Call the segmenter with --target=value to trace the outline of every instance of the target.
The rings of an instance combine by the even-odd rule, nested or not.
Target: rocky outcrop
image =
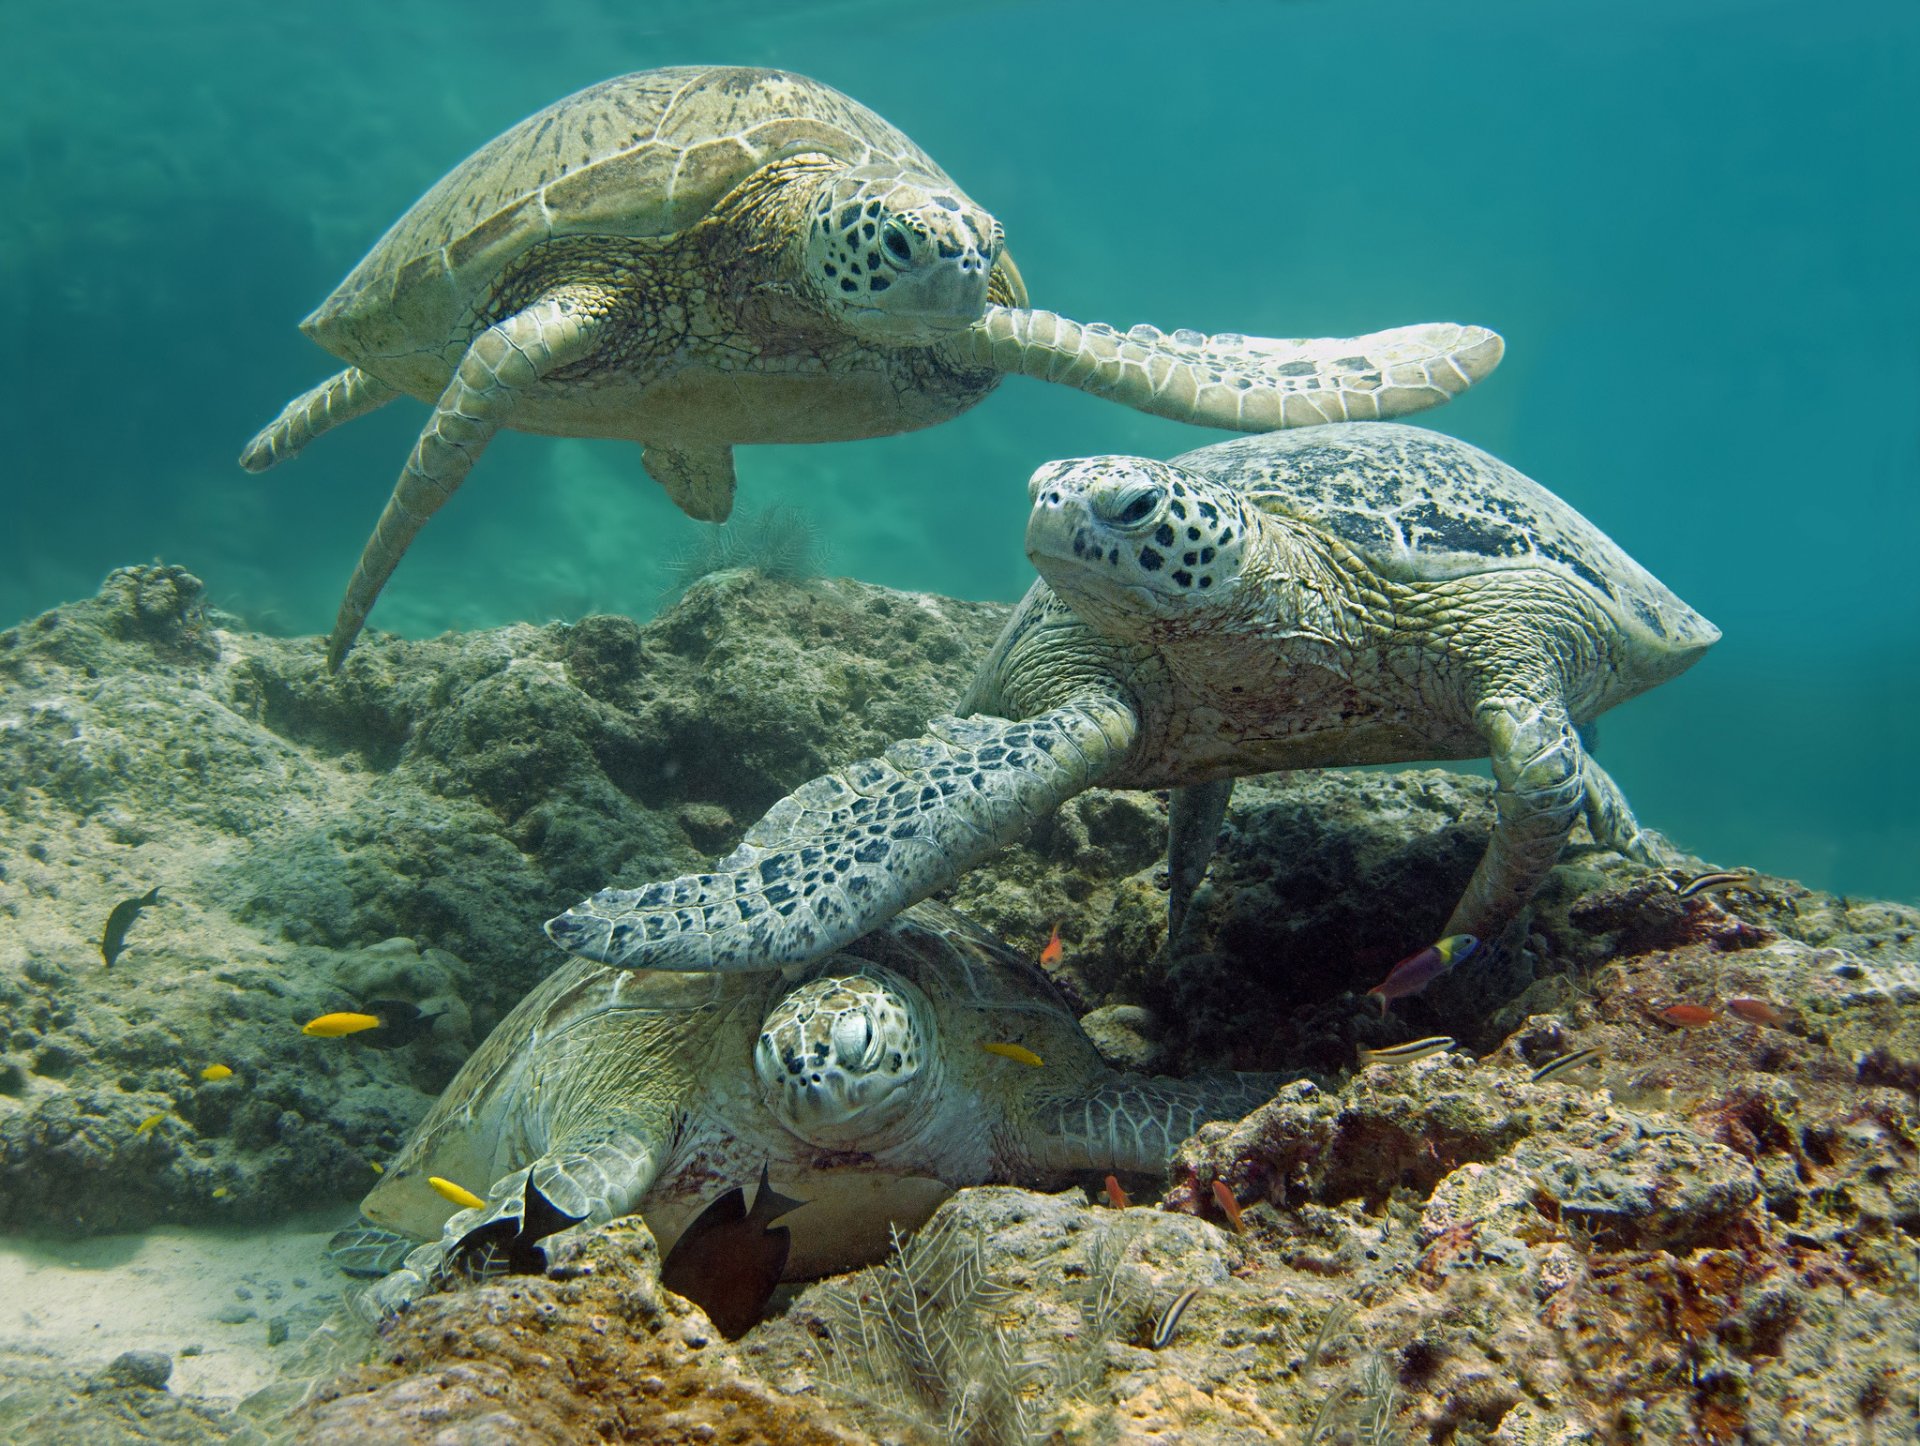
[[[1036,953],[1057,924],[1065,951],[1053,969],[1115,1062],[1177,1073],[1217,1066],[1287,1070],[1298,1080],[1249,1117],[1204,1128],[1165,1183],[1127,1180],[1135,1205],[1113,1209],[1100,1180],[1058,1197],[1004,1188],[962,1191],[895,1261],[793,1293],[735,1348],[657,1285],[651,1243],[636,1223],[590,1233],[553,1274],[431,1294],[385,1329],[367,1364],[328,1383],[294,1419],[309,1439],[1195,1441],[1440,1439],[1467,1443],[1897,1439],[1920,1414],[1920,1278],[1920,910],[1822,895],[1766,876],[1683,898],[1673,884],[1704,865],[1672,851],[1652,870],[1575,839],[1515,937],[1387,1011],[1361,993],[1442,922],[1484,845],[1490,805],[1483,779],[1417,769],[1398,773],[1309,772],[1242,784],[1185,938],[1165,947],[1164,798],[1097,791],[1076,799],[954,889],[956,904]],[[0,636],[0,1224],[68,1229],[254,1214],[359,1195],[460,1059],[555,956],[538,923],[598,884],[674,874],[726,849],[775,796],[832,762],[874,751],[948,705],[1004,611],[839,582],[776,584],[740,572],[707,578],[649,626],[608,618],[418,642],[368,640],[329,678],[316,643],[250,636],[205,615],[194,578],[157,566],[116,572],[99,596]],[[406,999],[441,1017],[403,1049],[301,1036],[300,1020],[376,998]],[[66,1383],[70,1409],[190,1417],[126,1371]],[[1415,1064],[1361,1066],[1355,1050],[1444,1033],[1458,1046]],[[109,910],[159,885],[111,967],[97,946]],[[1588,1067],[1534,1079],[1544,1064],[1589,1048]]]

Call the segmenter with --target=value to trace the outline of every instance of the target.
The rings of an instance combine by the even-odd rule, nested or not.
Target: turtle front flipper
[[[1050,1102],[1032,1114],[1030,1166],[1043,1172],[1110,1171],[1154,1174],[1166,1172],[1178,1147],[1207,1122],[1237,1120],[1270,1100],[1287,1080],[1278,1074],[1224,1072],[1181,1079],[1113,1073],[1100,1087],[1086,1094]]]
[[[291,401],[269,425],[261,430],[246,446],[238,461],[249,472],[259,473],[295,456],[317,436],[376,409],[400,395],[397,390],[357,367],[349,367]]]
[[[598,343],[604,300],[593,293],[564,292],[546,296],[481,331],[468,347],[421,434],[351,578],[328,642],[328,669],[336,669],[362,627],[381,590],[420,528],[457,490],[495,433],[511,423],[522,393],[553,372],[587,356]]]
[[[336,1232],[328,1241],[327,1254],[337,1268],[350,1277],[377,1278],[394,1271],[420,1243],[413,1238],[379,1227],[362,1215],[354,1225]]]
[[[1555,863],[1587,801],[1589,770],[1598,770],[1586,754],[1565,709],[1558,700],[1503,696],[1484,700],[1476,710],[1476,723],[1487,741],[1495,788],[1495,823],[1488,847],[1441,935],[1471,934],[1492,944],[1521,911]]]
[[[1502,356],[1504,341],[1487,328],[1451,324],[1413,325],[1351,338],[1281,340],[1232,334],[1208,335],[1185,329],[1169,333],[1142,324],[1122,333],[1102,323],[1083,325],[1051,312],[990,306],[983,321],[942,347],[960,361],[1073,386],[1159,416],[1236,431],[1262,432],[1327,423],[1397,417],[1443,404],[1492,372]]]
[[[370,1289],[368,1304],[376,1315],[389,1313],[435,1285],[457,1278],[484,1278],[507,1273],[541,1273],[547,1268],[550,1238],[579,1226],[600,1224],[634,1212],[659,1174],[660,1153],[645,1135],[626,1125],[614,1125],[549,1153],[493,1183],[484,1204],[456,1212],[447,1219],[439,1239],[413,1247],[397,1267]]]
[[[571,953],[621,967],[678,970],[760,970],[807,962],[842,948],[906,906],[934,893],[1067,799],[1098,782],[1127,752],[1139,726],[1132,709],[1118,699],[1098,695],[1016,722],[983,716],[935,719],[925,736],[896,743],[883,754],[811,781],[774,806],[713,871],[628,890],[603,890],[546,924],[548,936]]]

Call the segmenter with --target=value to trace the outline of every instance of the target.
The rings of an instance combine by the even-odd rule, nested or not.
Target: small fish
[[[429,1030],[446,1011],[440,1010],[430,1014],[423,1013],[418,1005],[408,1001],[383,999],[369,1001],[364,1008],[380,1020],[378,1034],[370,1034],[361,1042],[372,1048],[388,1050],[404,1046]]]
[[[1235,1196],[1224,1181],[1216,1179],[1213,1183],[1212,1190],[1215,1199],[1224,1212],[1231,1227],[1236,1234],[1245,1234],[1245,1229],[1240,1205]]]
[[[1602,1050],[1597,1046],[1588,1046],[1556,1057],[1534,1071],[1530,1078],[1532,1083],[1538,1083],[1590,1065],[1596,1065],[1602,1060]]]
[[[1059,962],[1065,952],[1060,932],[1060,924],[1056,923],[1048,941],[1039,954],[1038,961],[1042,966],[1049,966]]]
[[[487,1203],[480,1197],[456,1183],[442,1177],[432,1176],[427,1182],[434,1191],[450,1202],[465,1208],[481,1208]]]
[[[765,1166],[751,1211],[746,1210],[744,1190],[738,1186],[715,1199],[685,1230],[661,1265],[661,1285],[699,1305],[727,1339],[737,1339],[758,1322],[783,1275],[792,1244],[788,1227],[774,1227],[774,1221],[805,1204],[774,1192]]]
[[[215,1189],[211,1192],[211,1198],[218,1199],[228,1198],[231,1192],[228,1187],[222,1186]]]
[[[1155,1317],[1148,1343],[1148,1349],[1160,1350],[1170,1343],[1186,1310],[1203,1291],[1198,1287],[1190,1287],[1175,1296]]]
[[[1670,1024],[1682,1028],[1698,1028],[1712,1023],[1719,1015],[1715,1008],[1692,1003],[1678,1003],[1659,1011],[1659,1017]]]
[[[307,1022],[300,1031],[307,1035],[324,1038],[334,1038],[380,1027],[381,1019],[375,1014],[351,1012],[336,1012],[322,1015]]]
[[[474,1280],[506,1274],[544,1274],[550,1261],[546,1249],[538,1242],[585,1220],[587,1216],[570,1214],[559,1208],[534,1184],[530,1174],[524,1183],[520,1215],[505,1215],[489,1220],[466,1233],[447,1254],[450,1267]]]
[[[200,1078],[205,1081],[212,1082],[219,1082],[233,1077],[234,1071],[229,1067],[223,1064],[215,1064],[205,1067],[200,1073]]]
[[[369,1162],[371,1170],[377,1175],[384,1175],[384,1165],[377,1161]]]
[[[115,905],[108,916],[100,943],[100,949],[106,966],[110,968],[124,950],[126,936],[142,910],[161,903],[159,889],[156,887],[143,896],[127,899]]]
[[[1478,938],[1468,933],[1446,937],[1399,962],[1380,983],[1367,992],[1378,999],[1383,1017],[1390,1001],[1420,992],[1435,979],[1474,954],[1481,944]]]
[[[1409,1064],[1438,1054],[1455,1047],[1456,1041],[1453,1037],[1441,1035],[1428,1037],[1396,1045],[1374,1048],[1361,1045],[1357,1050],[1361,1066],[1365,1067],[1374,1063],[1393,1064]]]
[[[1108,1200],[1114,1209],[1128,1209],[1132,1202],[1114,1174],[1108,1174],[1105,1179],[1105,1188]]]
[[[1743,996],[1728,999],[1725,1006],[1728,1011],[1747,1022],[1778,1027],[1787,1023],[1788,1017],[1767,1000]]]
[[[1672,883],[1673,890],[1678,897],[1683,898],[1753,883],[1754,871],[1749,869],[1711,871]]]
[[[1012,1060],[1030,1067],[1042,1067],[1044,1063],[1042,1057],[1018,1044],[993,1042],[982,1042],[980,1046],[983,1051]]]
[[[133,1132],[137,1137],[149,1134],[161,1124],[168,1116],[165,1111],[150,1115],[136,1125]]]

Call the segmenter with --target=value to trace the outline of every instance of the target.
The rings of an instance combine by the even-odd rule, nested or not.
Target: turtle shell
[[[335,355],[356,364],[444,343],[494,277],[524,251],[553,237],[587,234],[636,238],[672,236],[696,223],[749,174],[775,161],[808,151],[826,154],[852,165],[891,164],[946,180],[944,173],[906,136],[845,94],[790,72],[740,67],[678,67],[639,72],[606,81],[564,98],[503,133],[455,167],[403,214],[329,298],[301,324],[304,332]]]
[[[1433,581],[1517,568],[1552,568],[1589,593],[1626,634],[1658,649],[1695,651],[1720,637],[1716,629],[1570,505],[1508,465],[1466,443],[1430,430],[1383,422],[1326,425],[1231,440],[1184,454],[1175,463],[1239,489],[1267,513],[1294,518],[1341,540],[1383,575],[1405,581]]]

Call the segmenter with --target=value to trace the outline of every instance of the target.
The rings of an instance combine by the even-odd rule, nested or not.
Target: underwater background
[[[788,67],[842,88],[902,128],[1001,221],[1036,302],[1082,319],[1282,336],[1346,335],[1425,320],[1486,323],[1506,335],[1507,361],[1468,396],[1415,420],[1481,444],[1570,500],[1727,635],[1687,677],[1606,717],[1600,752],[1646,822],[1695,852],[1851,893],[1920,900],[1920,789],[1910,757],[1920,686],[1920,277],[1920,194],[1911,169],[1920,120],[1920,9],[1907,0],[1819,6],[1751,0],[1637,0],[1583,9],[1512,0],[1449,7],[1413,3],[993,4],[546,3],[129,6],[77,0],[14,13],[0,162],[0,276],[13,324],[0,364],[7,427],[0,481],[0,626],[94,590],[110,567],[161,556],[206,578],[215,602],[266,632],[322,632],[425,412],[403,402],[325,438],[290,466],[253,478],[233,458],[285,401],[336,368],[295,327],[424,188],[484,141],[558,97],[620,71],[708,61]],[[1067,391],[1015,379],[957,423],[877,442],[742,450],[740,512],[788,505],[819,530],[832,572],[967,598],[1012,600],[1026,588],[1024,479],[1043,460],[1106,450],[1171,455],[1216,437]],[[502,434],[458,499],[423,532],[372,616],[373,627],[414,635],[611,610],[649,617],[699,532],[641,472],[637,447]]]

